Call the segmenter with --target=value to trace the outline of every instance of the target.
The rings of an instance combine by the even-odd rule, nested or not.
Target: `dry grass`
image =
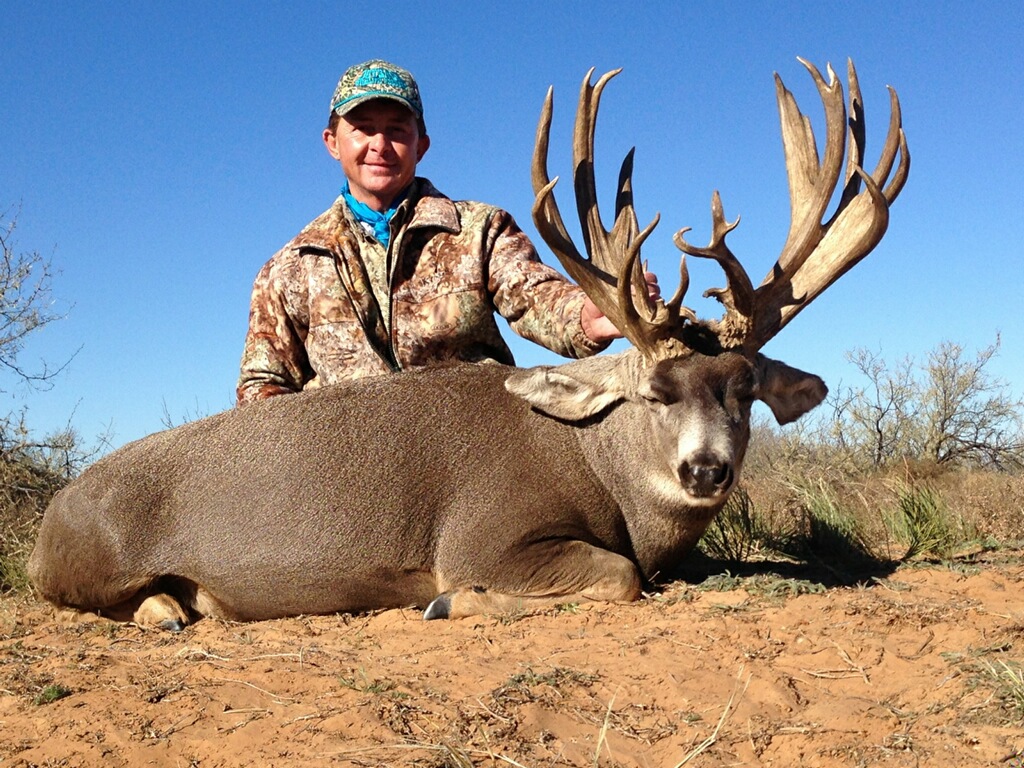
[[[933,464],[908,462],[897,467],[867,473],[796,465],[780,471],[779,467],[747,473],[744,486],[753,510],[745,512],[755,520],[746,526],[762,538],[761,548],[793,536],[804,540],[811,550],[829,553],[828,542],[847,546],[853,554],[860,548],[875,558],[897,561],[924,555],[939,559],[951,557],[968,545],[994,546],[1024,541],[1024,475],[981,470],[937,467]],[[733,550],[743,550],[743,545],[733,543]]]
[[[2,452],[0,456],[0,594],[8,592],[22,593],[27,592],[29,585],[26,572],[26,563],[44,510],[52,497],[67,481],[66,475],[42,462],[25,455],[13,452]]]

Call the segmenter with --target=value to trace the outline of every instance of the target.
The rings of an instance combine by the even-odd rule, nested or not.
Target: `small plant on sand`
[[[976,531],[961,518],[953,515],[938,494],[930,488],[909,486],[898,489],[897,509],[885,519],[889,531],[906,549],[901,559],[905,561],[927,556],[943,559],[951,556],[959,545],[977,537]]]
[[[1019,662],[998,660],[994,662],[984,659],[982,663],[982,669],[995,689],[997,697],[1014,722],[1024,722],[1024,666]]]
[[[714,519],[699,542],[700,549],[708,556],[736,563],[745,562],[760,549],[761,535],[750,496],[743,488],[738,488],[731,496],[722,510]]]
[[[528,666],[525,671],[514,674],[491,693],[496,702],[508,698],[524,701],[533,701],[543,697],[545,692],[553,692],[558,696],[562,690],[578,686],[587,688],[600,679],[599,675],[564,667],[554,667],[545,672],[539,672]]]
[[[397,690],[398,686],[394,681],[385,678],[377,679],[370,679],[364,669],[360,668],[357,675],[350,677],[342,675],[338,676],[337,681],[343,688],[347,688],[357,692],[375,695],[385,694],[394,698],[403,698],[408,695]]]
[[[68,696],[72,694],[72,690],[60,684],[48,684],[42,688],[39,692],[33,699],[33,704],[40,706],[52,703]]]
[[[991,690],[984,705],[971,709],[976,713],[994,706],[1000,711],[996,722],[1016,725],[1024,723],[1024,663],[1013,659],[991,657],[1002,656],[1014,646],[1007,642],[987,647],[971,649],[966,653],[950,652],[941,654],[947,662],[958,667],[965,674],[969,690],[980,688]],[[983,722],[992,722],[991,718],[985,718]]]

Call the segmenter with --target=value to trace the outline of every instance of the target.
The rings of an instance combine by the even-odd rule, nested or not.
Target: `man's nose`
[[[373,133],[370,139],[370,147],[375,151],[380,154],[384,153],[389,148],[390,144],[383,132]]]

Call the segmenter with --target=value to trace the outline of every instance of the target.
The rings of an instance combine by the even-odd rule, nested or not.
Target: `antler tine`
[[[631,171],[632,167],[632,151],[625,157],[620,172],[616,208],[616,221],[611,231],[604,230],[597,204],[593,162],[594,152],[594,131],[601,93],[604,87],[620,70],[609,72],[592,85],[593,68],[582,83],[574,130],[574,186],[578,213],[588,258],[583,257],[572,243],[553,197],[553,188],[557,180],[549,181],[546,166],[554,92],[549,89],[538,126],[532,169],[532,177],[536,198],[533,209],[533,217],[538,230],[567,272],[623,334],[650,359],[658,358],[660,341],[665,335],[663,304],[652,304],[648,298],[642,269],[639,263],[640,247],[660,220],[658,216],[641,232],[632,205]],[[636,300],[642,301],[643,316],[636,306]]]
[[[802,58],[798,58],[812,76],[822,101],[825,112],[825,153],[820,162],[814,134],[809,119],[802,114],[792,94],[784,85],[777,73],[775,77],[791,203],[791,227],[777,266],[785,273],[796,269],[804,262],[823,235],[821,222],[839,178],[843,165],[846,118],[842,88],[831,66],[827,66],[828,84],[816,67]]]
[[[845,183],[842,199],[839,206],[841,208],[860,192],[860,176],[855,170],[863,165],[866,140],[866,128],[864,118],[863,101],[857,76],[852,61],[848,59],[849,106],[848,117],[848,144]]]
[[[833,220],[860,191],[860,175],[856,170],[863,167],[865,152],[865,127],[862,96],[856,71],[852,60],[848,60],[849,104],[849,140],[846,179],[846,186]],[[880,158],[872,177],[878,185],[884,184],[892,171],[897,152],[903,160],[897,170],[896,174],[885,188],[884,195],[889,205],[894,201],[905,184],[909,169],[909,153],[901,126],[901,110],[897,93],[889,86],[890,97],[890,124]]]
[[[874,180],[880,185],[884,183],[891,171],[895,156],[899,152],[900,162],[892,178],[885,187],[884,194],[888,203],[892,204],[901,192],[909,175],[910,155],[905,134],[902,128],[902,115],[899,99],[896,92],[891,86],[887,86],[890,94],[890,104],[891,110],[890,123],[886,140],[879,163],[873,175]]]
[[[658,310],[647,296],[646,283],[639,259],[640,246],[659,221],[660,215],[641,233],[633,205],[631,176],[635,149],[630,149],[620,166],[614,224],[610,231],[605,229],[597,202],[594,162],[594,137],[601,96],[607,83],[621,72],[621,68],[610,71],[601,76],[596,83],[591,84],[594,68],[590,69],[582,82],[574,127],[573,159],[574,163],[574,188],[577,204],[577,210],[586,250],[593,264],[608,274],[617,273],[617,303],[627,325],[635,327],[640,319],[651,321]],[[641,316],[635,302],[640,301],[644,311]],[[643,336],[647,335],[647,329],[642,329]]]
[[[547,159],[553,107],[553,87],[549,87],[545,100],[537,130],[531,172],[532,182],[536,197],[532,211],[533,218],[540,234],[562,263],[573,258],[578,262],[585,261],[576,249],[566,230],[552,191],[559,178],[550,181],[547,170]],[[579,284],[581,278],[569,272]]]
[[[602,252],[594,253],[592,239],[594,231],[605,232],[596,201],[596,181],[593,161],[596,118],[602,92],[606,84],[621,72],[619,68],[603,74],[595,85],[590,83],[595,69],[591,67],[581,85],[574,127],[573,147],[574,183],[578,214],[586,251],[597,266],[607,270],[609,265],[599,262],[606,254]]]
[[[709,289],[704,293],[704,297],[713,297],[725,306],[725,314],[720,321],[710,321],[705,324],[719,340],[722,347],[731,348],[743,346],[751,335],[755,313],[754,290],[748,274],[726,244],[725,238],[739,223],[739,218],[730,223],[725,219],[723,206],[718,191],[713,194],[711,207],[713,228],[711,239],[708,247],[700,248],[689,244],[684,237],[689,227],[681,229],[674,237],[675,244],[684,254],[716,260],[727,277],[726,289]],[[673,305],[678,301],[676,296],[668,304]],[[682,268],[685,272],[685,261]]]
[[[875,247],[888,226],[888,208],[903,188],[909,171],[909,153],[902,128],[898,98],[890,87],[891,117],[887,136],[876,171],[869,175],[863,168],[865,130],[860,89],[853,62],[848,62],[851,114],[847,122],[842,87],[829,65],[827,84],[814,66],[800,58],[815,82],[825,111],[825,151],[820,163],[809,121],[800,112],[793,97],[776,74],[776,86],[791,202],[791,222],[789,235],[778,260],[755,293],[756,316],[749,348],[759,348],[781,330],[795,315]],[[845,187],[837,208],[827,222],[821,223],[839,178],[844,154],[847,154]],[[889,183],[897,152],[901,159]],[[844,141],[849,130],[849,149]]]

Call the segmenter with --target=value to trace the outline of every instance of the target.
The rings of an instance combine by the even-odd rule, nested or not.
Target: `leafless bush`
[[[31,370],[21,366],[18,358],[26,340],[32,333],[63,316],[55,311],[51,291],[53,272],[51,261],[36,251],[15,251],[14,235],[18,213],[8,210],[0,215],[0,368],[5,368],[18,380],[37,386],[47,386],[68,363],[63,363],[55,369],[43,362],[41,369]]]
[[[961,345],[945,340],[930,352],[924,363],[915,363],[910,357],[890,365],[879,353],[858,349],[847,354],[866,384],[860,387],[838,387],[826,400],[827,415],[816,422],[812,442],[819,446],[828,446],[860,466],[876,468],[909,461],[930,461],[936,464],[1006,470],[1024,469],[1024,402],[1012,393],[1007,383],[993,376],[987,368],[1001,346],[998,336],[995,342],[971,357]]]
[[[43,438],[36,437],[26,423],[25,410],[0,415],[0,592],[27,587],[24,565],[37,523],[51,497],[92,458],[93,452],[83,450],[80,438],[70,426]],[[52,264],[37,252],[16,251],[14,241],[17,215],[9,210],[0,215],[0,374],[0,382],[11,381],[35,387],[47,387],[68,362],[54,368],[44,362],[34,370],[22,366],[19,357],[28,336],[61,317],[51,296]]]
[[[0,593],[12,590],[24,590],[28,585],[24,567],[37,525],[48,502],[79,468],[77,436],[72,433],[53,436],[42,441],[34,442],[23,438],[23,424],[9,417],[0,422],[0,550]]]

